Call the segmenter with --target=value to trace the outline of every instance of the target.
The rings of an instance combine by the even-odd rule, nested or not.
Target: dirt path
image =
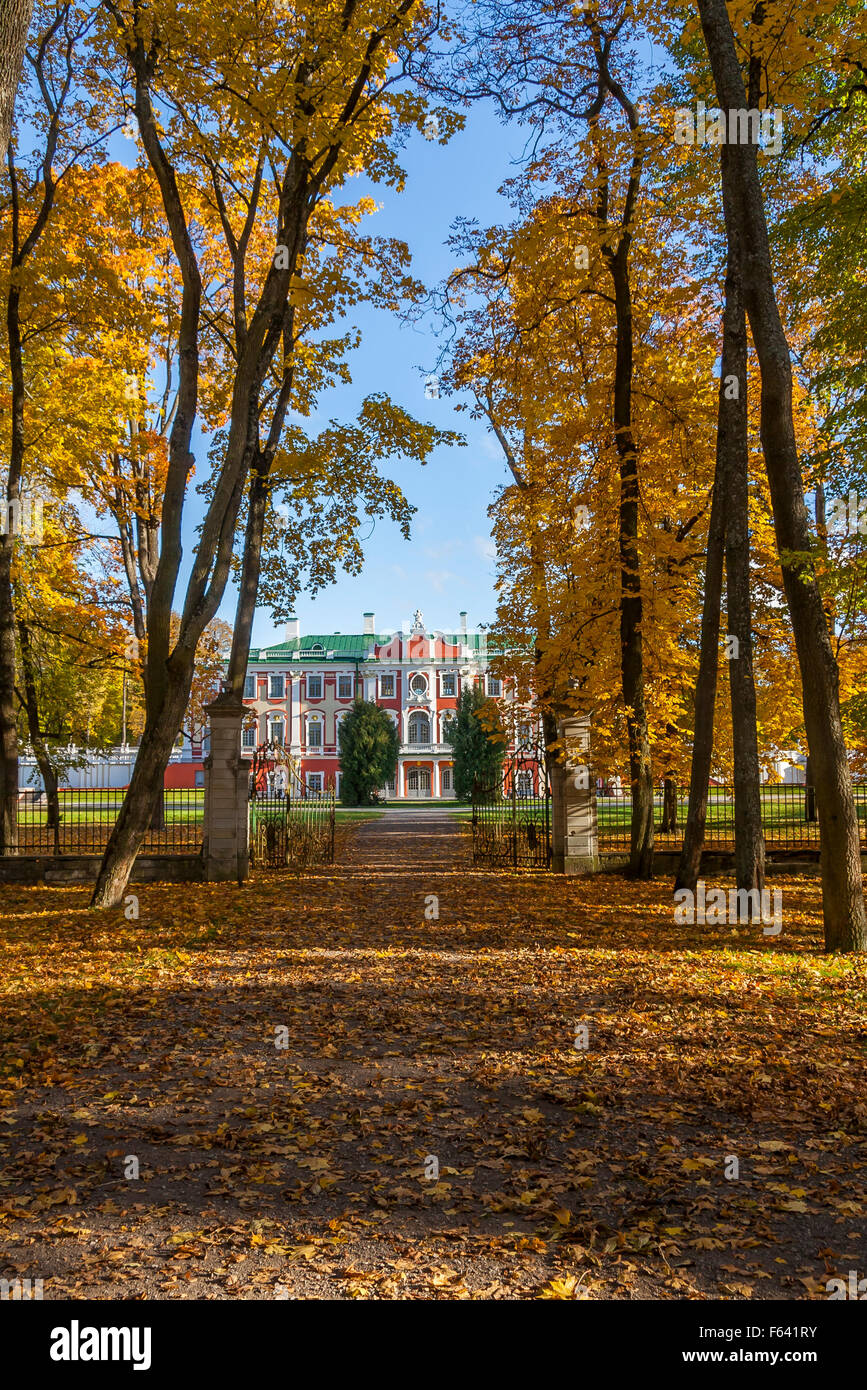
[[[674,926],[667,886],[473,870],[466,833],[446,813],[413,807],[341,833],[341,862],[303,877],[267,874],[246,885],[142,887],[138,921],[92,914],[80,889],[4,889],[0,897],[5,1081],[0,1092],[0,1276],[43,1278],[45,1297],[594,1297],[822,1297],[829,1275],[867,1268],[865,1249],[864,1040],[867,1021],[863,967],[819,956],[816,882],[785,880],[786,928],[779,940]]]

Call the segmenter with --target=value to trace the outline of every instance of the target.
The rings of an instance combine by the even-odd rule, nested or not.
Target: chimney
[[[463,609],[460,613],[460,633],[467,634],[467,612]]]
[[[287,642],[300,639],[300,622],[293,614],[289,619],[286,625],[285,638]]]
[[[371,635],[375,634],[375,614],[372,612],[366,612],[363,614],[364,622],[364,626],[363,631],[365,635]]]

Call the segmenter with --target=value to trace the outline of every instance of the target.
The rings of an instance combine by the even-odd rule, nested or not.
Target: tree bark
[[[839,679],[812,559],[812,544],[793,420],[791,360],[775,293],[765,212],[754,145],[732,144],[725,167],[731,202],[731,212],[743,234],[745,302],[761,372],[761,436],[770,488],[777,544],[801,673],[804,713],[808,744],[814,762],[820,831],[825,949],[849,951],[867,949],[867,929],[862,888],[859,831],[839,707]],[[718,105],[724,112],[746,109],[746,95],[725,0],[699,0],[699,12],[714,78]]]
[[[60,809],[57,777],[45,743],[39,716],[39,706],[30,630],[25,622],[19,620],[18,627],[24,690],[24,703],[28,724],[28,732],[43,782],[47,801],[46,827],[53,831],[54,853],[59,854]]]
[[[804,800],[804,819],[806,823],[814,823],[818,820],[815,788],[813,784],[813,771],[811,759],[808,753],[806,760]]]
[[[731,208],[726,208],[727,250],[726,296],[722,379],[729,382],[728,395],[736,388],[733,398],[725,402],[727,442],[725,476],[726,508],[726,597],[728,633],[737,639],[736,653],[728,658],[733,742],[734,778],[735,868],[737,889],[763,890],[765,874],[765,852],[761,808],[761,791],[751,619],[750,576],[748,404],[748,343],[743,291],[743,260],[739,229]],[[729,183],[727,174],[728,146],[721,147],[721,162],[725,205]]]
[[[677,810],[678,804],[676,779],[666,775],[663,786],[663,798],[662,815],[660,827],[660,833],[675,833],[677,828]]]
[[[16,534],[15,519],[19,512],[24,453],[25,427],[24,417],[25,385],[20,318],[20,285],[17,275],[21,259],[18,253],[18,208],[17,185],[10,157],[14,245],[9,288],[7,294],[6,321],[11,393],[11,424],[6,491],[4,501],[3,533],[0,537],[0,743],[2,747],[3,772],[2,813],[0,817],[0,854],[11,855],[17,851],[18,751],[16,687],[16,620],[12,572]]]
[[[0,0],[0,151],[5,152],[10,140],[13,120],[15,99],[20,79],[27,37],[33,8],[33,0]]]
[[[627,715],[632,803],[631,814],[630,875],[647,879],[653,874],[654,820],[652,765],[645,700],[642,622],[643,608],[639,547],[639,482],[637,449],[632,430],[633,324],[628,265],[629,238],[624,232],[617,253],[607,259],[615,291],[616,338],[613,421],[616,448],[620,464],[620,507],[619,511],[621,684]]]
[[[120,903],[141,843],[153,819],[163,792],[164,772],[187,705],[192,677],[193,661],[191,656],[183,666],[174,662],[167,675],[164,697],[159,706],[149,712],[130,782],[117,819],[108,840],[94,890],[93,903],[98,906],[113,906]]]
[[[712,759],[714,721],[718,673],[720,613],[725,547],[726,501],[723,481],[726,444],[723,392],[724,372],[721,377],[714,485],[709,522],[701,628],[699,664],[694,701],[694,732],[688,807],[683,846],[676,875],[675,890],[686,888],[695,893],[700,870],[705,834],[708,792]]]

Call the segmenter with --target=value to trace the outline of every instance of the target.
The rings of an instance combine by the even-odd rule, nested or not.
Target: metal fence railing
[[[249,803],[250,829],[250,861],[253,866],[283,867],[303,869],[315,863],[334,862],[335,794],[333,788],[322,792],[304,790],[294,794],[252,794]]]
[[[552,852],[549,797],[545,796],[514,796],[495,799],[474,799],[472,811],[473,862],[491,867],[516,868],[550,868]]]
[[[123,789],[83,788],[59,790],[56,805],[39,789],[20,791],[17,809],[17,855],[84,856],[102,854],[120,810],[124,795]],[[139,852],[146,855],[198,854],[201,850],[204,809],[204,791],[200,788],[165,788]]]
[[[819,846],[819,827],[816,796],[813,788],[798,784],[763,784],[761,790],[762,820],[767,850],[791,850]],[[600,854],[628,852],[630,842],[631,793],[627,785],[622,796],[597,789],[597,823]],[[662,782],[655,789],[655,846],[659,849],[682,847],[688,809],[688,786],[670,788],[666,798]],[[706,849],[728,849],[734,844],[734,792],[729,784],[715,784],[709,790],[704,844]],[[867,782],[857,782],[853,786],[862,841],[867,843]]]

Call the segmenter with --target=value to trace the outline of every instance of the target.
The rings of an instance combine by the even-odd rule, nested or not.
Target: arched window
[[[323,741],[322,731],[323,727],[321,716],[311,716],[307,716],[306,730],[307,728],[307,737],[306,742],[308,748],[321,748]]]
[[[410,716],[408,724],[408,743],[413,744],[430,744],[430,721],[427,714],[416,712]]]

